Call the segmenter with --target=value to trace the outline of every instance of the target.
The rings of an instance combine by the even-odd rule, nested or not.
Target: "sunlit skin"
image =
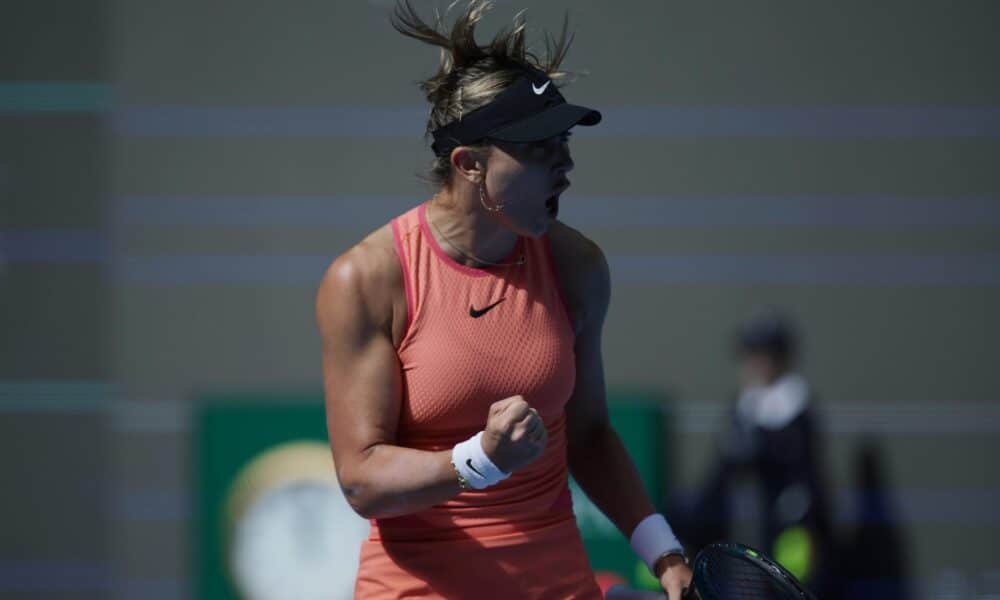
[[[451,184],[433,197],[428,208],[428,217],[438,232],[447,238],[441,246],[451,252],[453,243],[469,257],[453,252],[455,259],[471,266],[482,266],[472,256],[491,262],[500,262],[512,249],[518,236],[538,238],[547,232],[558,214],[559,196],[570,184],[567,176],[574,166],[569,147],[571,132],[537,142],[517,143],[496,140],[485,150],[461,146],[453,150],[450,157],[454,172]],[[492,208],[502,206],[501,211],[489,211],[480,199],[480,184],[485,180],[485,205]]]

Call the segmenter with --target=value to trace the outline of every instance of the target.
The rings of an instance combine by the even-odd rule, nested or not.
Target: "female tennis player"
[[[680,545],[663,516],[656,513],[631,460],[607,418],[600,337],[610,295],[609,270],[600,248],[556,217],[574,165],[567,144],[572,126],[598,124],[600,112],[567,103],[556,85],[567,74],[558,70],[569,45],[565,23],[558,39],[547,36],[545,61],[526,51],[521,13],[486,46],[476,44],[475,29],[491,2],[468,0],[452,27],[445,30],[441,16],[428,25],[405,0],[395,8],[392,24],[402,34],[441,48],[438,73],[421,84],[432,106],[428,126],[435,158],[430,175],[438,190],[430,199],[392,220],[335,260],[322,280],[315,307],[322,340],[328,430],[339,481],[354,510],[372,521],[371,536],[362,546],[354,597],[364,600],[408,598],[601,598],[575,522],[567,481],[569,473],[630,541],[673,600],[678,600],[692,578]]]

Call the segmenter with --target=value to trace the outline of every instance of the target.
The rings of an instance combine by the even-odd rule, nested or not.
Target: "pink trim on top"
[[[547,231],[542,239],[544,250],[554,282],[556,290],[564,315],[572,333],[576,336],[576,328],[571,315],[559,278],[558,271],[552,251],[551,246],[551,238]]]
[[[439,245],[430,228],[426,215],[426,203],[420,205],[418,209],[418,215],[421,228],[432,250],[445,264],[454,269],[465,274],[475,277],[482,277],[491,274],[492,270],[501,268],[503,267],[493,267],[475,268],[464,265],[456,261],[445,253]],[[510,261],[512,257],[516,255],[521,245],[521,237],[519,236],[513,249],[503,261],[504,262]]]
[[[398,218],[391,219],[391,225],[395,247],[403,274],[407,305],[406,325],[398,347],[405,341],[410,329],[414,314],[415,308],[415,304],[409,270],[405,252],[404,252],[402,239],[399,227]]]

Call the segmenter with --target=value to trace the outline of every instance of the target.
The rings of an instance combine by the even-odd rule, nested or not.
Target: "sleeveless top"
[[[398,422],[397,445],[436,452],[450,448],[484,428],[491,403],[520,393],[539,412],[548,431],[548,445],[540,457],[502,482],[483,490],[470,489],[443,503],[407,516],[373,519],[371,533],[362,550],[355,598],[446,597],[482,597],[487,584],[491,594],[502,589],[516,597],[600,598],[576,527],[567,481],[565,405],[573,391],[575,379],[574,333],[559,287],[547,235],[539,239],[520,237],[504,263],[522,263],[478,269],[464,266],[445,254],[431,233],[423,204],[394,219],[391,224],[406,287],[407,329],[396,350],[402,372],[402,404]]]

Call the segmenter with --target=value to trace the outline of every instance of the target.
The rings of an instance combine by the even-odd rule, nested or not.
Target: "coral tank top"
[[[408,312],[406,332],[397,349],[402,372],[403,397],[397,433],[397,445],[433,451],[445,450],[484,429],[491,403],[520,393],[540,413],[548,432],[548,446],[539,458],[504,481],[484,490],[467,490],[447,502],[404,516],[372,520],[371,536],[363,545],[354,597],[363,599],[504,597],[511,598],[601,599],[575,522],[567,481],[565,405],[573,391],[575,376],[574,334],[560,291],[547,235],[539,239],[519,237],[509,257],[499,262],[516,264],[484,268],[468,268],[447,256],[431,234],[423,203],[391,221],[396,248],[404,275]]]

